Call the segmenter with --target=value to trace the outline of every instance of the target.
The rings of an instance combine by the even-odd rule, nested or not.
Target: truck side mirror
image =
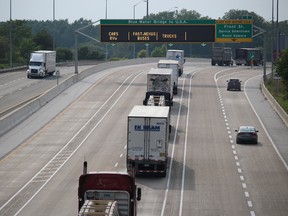
[[[141,199],[142,192],[141,188],[137,188],[137,201],[140,201]]]

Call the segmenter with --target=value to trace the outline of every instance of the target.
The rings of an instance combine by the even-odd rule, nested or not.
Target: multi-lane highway
[[[174,97],[174,104],[171,111],[171,120],[172,130],[169,146],[169,166],[166,178],[140,177],[136,178],[137,185],[142,188],[142,199],[138,204],[138,215],[181,216],[199,215],[260,216],[286,216],[288,212],[288,189],[287,150],[288,130],[270,106],[260,90],[260,83],[263,73],[262,68],[238,66],[230,67],[212,67],[208,61],[198,61],[191,59],[185,63],[184,73],[179,79],[178,95]],[[127,116],[135,104],[142,104],[146,88],[146,75],[151,67],[156,67],[156,63],[125,66],[103,70],[75,84],[46,105],[28,119],[0,138],[0,150],[15,146],[0,162],[0,215],[77,215],[77,196],[78,178],[82,172],[82,164],[84,160],[89,162],[89,171],[125,171]],[[259,131],[259,145],[238,145],[235,141],[235,129],[241,125],[255,125]],[[242,91],[226,91],[227,79],[238,76],[242,81]],[[17,81],[10,86],[17,90]],[[25,140],[23,134],[30,135]]]

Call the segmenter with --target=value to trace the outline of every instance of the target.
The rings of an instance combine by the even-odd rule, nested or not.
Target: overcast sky
[[[135,7],[135,19],[142,19],[146,14],[147,5],[146,0],[55,0],[55,20],[67,19],[72,22],[81,18],[94,21],[101,19],[105,19],[106,15],[106,1],[107,3],[107,19],[133,19],[134,9]],[[177,9],[180,10],[184,8],[188,10],[195,10],[203,16],[207,16],[213,19],[218,19],[231,9],[246,10],[250,12],[254,11],[258,15],[263,17],[267,21],[272,21],[272,2],[274,2],[274,22],[277,18],[277,0],[149,0],[149,13],[157,13],[165,11],[173,11]],[[12,4],[12,19],[41,20],[53,20],[53,0],[0,0],[0,21],[6,21],[10,19],[10,1]],[[278,0],[279,4],[279,21],[288,20],[288,0]]]

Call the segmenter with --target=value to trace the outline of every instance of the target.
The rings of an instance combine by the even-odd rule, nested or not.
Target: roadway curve
[[[138,204],[138,215],[230,215],[241,216],[245,215],[258,216],[268,215],[283,216],[288,214],[288,179],[286,150],[288,130],[279,119],[260,92],[259,85],[263,69],[242,67],[213,67],[207,62],[186,62],[183,75],[179,80],[179,89],[172,108],[171,123],[173,127],[169,147],[169,170],[166,178],[136,178],[137,183],[142,189],[142,199]],[[82,171],[82,162],[87,159],[89,171],[121,171],[125,169],[127,115],[135,104],[141,104],[145,93],[146,72],[152,67],[156,67],[155,63],[108,69],[93,75],[77,83],[65,91],[24,122],[0,138],[1,145],[12,145],[20,140],[23,133],[32,134],[0,161],[0,215],[77,215],[77,190],[78,178]],[[243,124],[255,125],[259,131],[259,145],[236,145],[234,129]],[[237,76],[242,80],[243,87],[241,92],[226,91],[226,79]],[[51,112],[61,112],[50,120]],[[40,123],[47,122],[38,130],[34,131]]]

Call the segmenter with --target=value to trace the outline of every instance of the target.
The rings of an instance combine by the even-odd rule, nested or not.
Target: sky
[[[147,0],[0,0],[0,21],[6,21],[10,19],[10,2],[11,4],[11,16],[12,20],[18,19],[23,20],[53,20],[53,2],[55,2],[55,20],[66,19],[71,23],[82,18],[95,22],[101,19],[105,19],[107,14],[107,19],[133,19],[135,14],[135,19],[141,19],[147,14]],[[277,1],[279,6],[278,15],[278,21],[288,20],[288,0],[198,0],[148,0],[148,12],[156,14],[165,11],[172,11],[184,9],[189,10],[195,10],[203,16],[207,16],[213,19],[219,19],[227,12],[232,9],[242,10],[246,10],[250,12],[254,12],[258,15],[263,17],[267,21],[272,21],[272,5],[274,2],[274,13],[273,20],[277,21]]]

